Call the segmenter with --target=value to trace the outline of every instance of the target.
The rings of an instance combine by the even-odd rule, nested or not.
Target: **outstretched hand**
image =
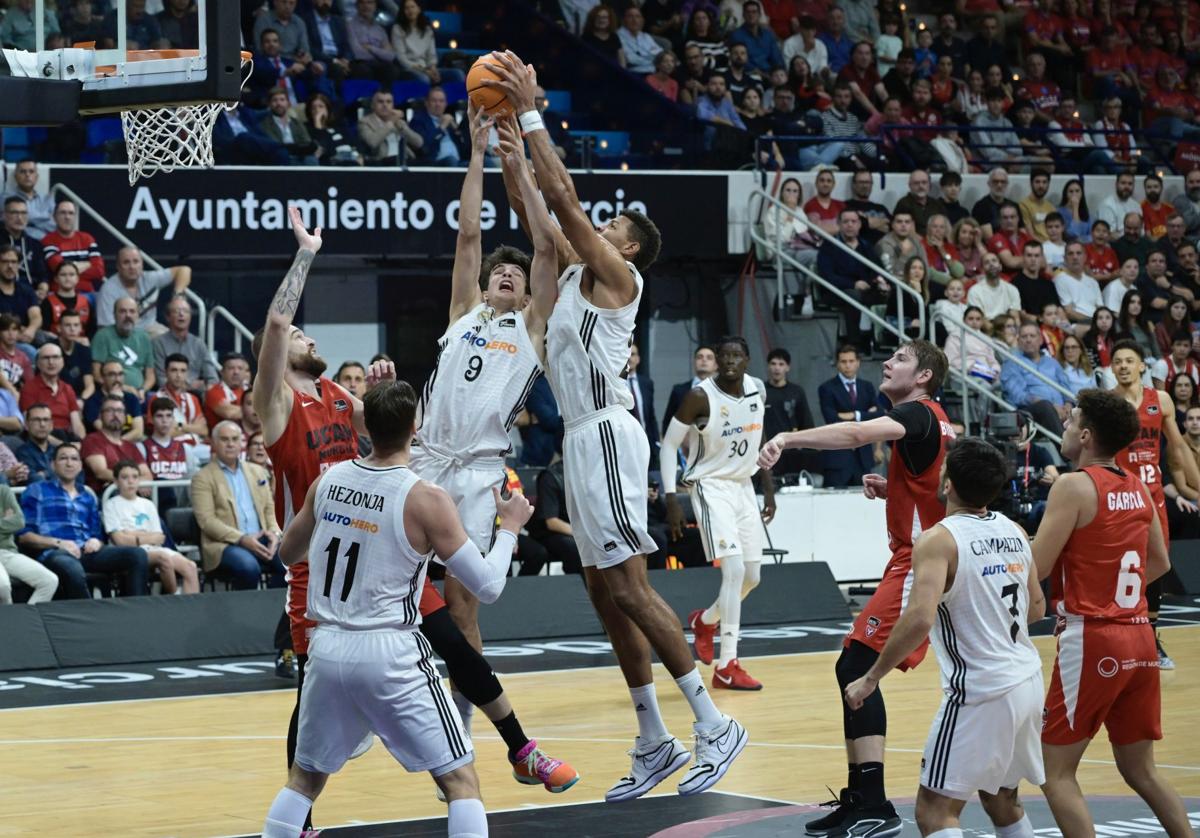
[[[319,251],[322,245],[322,229],[318,226],[309,234],[303,222],[299,209],[294,205],[289,207],[289,216],[299,249],[311,251],[315,254]]]
[[[509,167],[512,172],[517,173],[525,166],[524,143],[516,117],[510,115],[500,119],[497,123],[497,130],[499,141],[497,146],[494,150],[504,166]]]
[[[775,436],[764,445],[760,451],[757,460],[757,464],[760,468],[768,470],[772,469],[779,459],[786,446],[781,434]]]
[[[386,381],[393,381],[397,379],[395,366],[394,362],[387,360],[379,360],[371,364],[367,372],[366,379],[366,385],[369,390]]]
[[[473,153],[483,154],[486,150],[489,133],[495,122],[493,118],[479,111],[468,96],[468,121]]]
[[[516,54],[509,50],[502,52],[492,52],[491,56],[494,60],[489,67],[498,75],[499,79],[485,79],[480,83],[484,86],[501,90],[505,93],[516,114],[528,112],[535,109],[535,96],[537,84],[536,72],[532,66],[523,64]]]

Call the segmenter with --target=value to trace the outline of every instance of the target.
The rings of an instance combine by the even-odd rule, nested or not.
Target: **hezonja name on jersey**
[[[384,511],[384,496],[353,489],[335,484],[331,484],[327,489],[326,498],[330,500],[380,512]]]
[[[489,341],[477,335],[472,331],[468,331],[463,334],[460,339],[467,342],[472,345],[487,350],[504,351],[510,354],[516,354],[518,349],[515,345],[504,341],[495,340]]]
[[[749,433],[761,429],[763,425],[760,423],[753,423],[741,426],[736,426],[724,429],[721,436],[725,437],[736,434]]]
[[[369,521],[358,519],[354,519],[336,512],[326,511],[322,517],[326,521],[356,529],[364,530],[374,534],[378,532],[378,525]]]
[[[991,538],[972,540],[969,545],[973,555],[979,556],[997,553],[1018,553],[1027,548],[1027,542],[1019,537],[997,537]]]

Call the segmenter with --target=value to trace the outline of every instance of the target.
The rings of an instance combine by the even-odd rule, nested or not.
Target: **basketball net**
[[[191,168],[212,168],[214,164],[212,137],[215,123],[222,110],[235,110],[239,102],[207,102],[195,105],[183,105],[122,111],[121,117],[128,158],[129,183],[132,187],[142,177],[148,178],[158,173]],[[242,53],[242,88],[249,79],[252,60],[249,53]]]

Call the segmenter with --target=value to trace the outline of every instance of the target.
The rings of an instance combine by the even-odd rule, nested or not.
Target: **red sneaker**
[[[714,669],[712,684],[714,689],[725,689],[747,691],[757,691],[763,689],[763,684],[750,676],[742,669],[738,660],[734,659],[725,666]]]
[[[705,665],[711,664],[714,657],[714,639],[719,624],[711,625],[705,624],[702,620],[703,609],[698,609],[689,614],[688,625],[694,636],[693,646],[698,659]]]

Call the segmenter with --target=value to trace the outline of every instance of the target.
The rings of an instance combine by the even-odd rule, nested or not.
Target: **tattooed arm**
[[[282,435],[288,420],[292,402],[292,392],[285,379],[288,351],[291,340],[292,326],[312,263],[322,244],[321,231],[319,227],[310,234],[303,225],[298,209],[292,206],[288,211],[299,248],[293,262],[278,288],[268,310],[258,357],[258,370],[252,394],[255,409],[263,422],[265,443],[270,445]]]

